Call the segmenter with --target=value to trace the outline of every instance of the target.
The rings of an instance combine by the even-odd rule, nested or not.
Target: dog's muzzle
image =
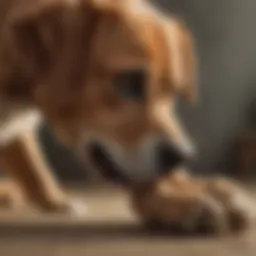
[[[129,183],[131,182],[129,177],[124,174],[123,173],[104,148],[103,146],[98,143],[92,143],[89,148],[89,157],[93,162],[93,163],[104,177],[114,182],[125,184]]]
[[[154,148],[151,154],[147,156],[142,157],[141,159],[137,157],[135,163],[141,167],[134,166],[136,165],[132,163],[133,159],[125,165],[125,163],[121,163],[116,160],[115,155],[111,154],[104,145],[99,142],[95,142],[91,143],[88,147],[89,157],[90,159],[103,176],[111,181],[124,184],[128,184],[152,180],[168,172],[170,172],[180,165],[184,164],[191,156],[180,150],[176,147],[170,142],[163,141],[158,143]]]

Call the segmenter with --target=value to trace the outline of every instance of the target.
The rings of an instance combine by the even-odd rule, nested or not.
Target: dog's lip
[[[130,184],[131,182],[129,178],[122,171],[114,162],[109,155],[102,145],[99,144],[95,142],[90,144],[89,149],[89,156],[93,162],[99,170],[104,177],[114,182],[120,183],[126,185]]]
[[[91,142],[88,148],[89,157],[90,159],[96,167],[103,177],[114,183],[126,186],[137,186],[135,185],[151,182],[156,179],[170,172],[172,170],[167,170],[164,172],[156,172],[156,175],[151,177],[140,179],[134,179],[130,177],[127,174],[121,167],[117,165],[103,145],[97,142]]]

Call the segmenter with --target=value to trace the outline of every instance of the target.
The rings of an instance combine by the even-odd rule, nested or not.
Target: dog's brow
[[[81,80],[84,80],[86,83],[86,78],[90,72],[89,70],[91,55],[92,50],[91,50],[94,43],[94,39],[97,32],[97,28],[100,22],[101,16],[99,12],[94,8],[87,3],[83,4],[83,13],[84,17],[78,22],[80,23],[82,19],[82,24],[78,25],[80,28],[78,33],[79,33],[77,40],[78,45],[76,45],[76,49],[71,49],[73,57],[77,57],[76,64],[71,66],[72,69],[70,73],[71,75],[70,79],[72,82],[72,87],[77,85],[78,87],[81,83]],[[81,53],[81,48],[82,50],[82,56]],[[74,51],[75,50],[75,55]]]
[[[84,62],[84,65],[80,65],[84,67],[84,72],[86,75],[89,71],[89,68],[91,56],[91,49],[93,45],[94,38],[97,31],[97,28],[100,22],[101,17],[100,13],[99,13],[91,7],[90,9],[92,10],[88,11],[88,15],[85,27],[85,33],[83,37],[86,40],[82,40],[84,41],[83,49],[84,47],[85,51],[82,61]]]

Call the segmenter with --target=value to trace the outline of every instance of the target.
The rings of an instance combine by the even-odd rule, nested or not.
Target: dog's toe
[[[69,203],[69,208],[68,212],[71,217],[81,217],[85,216],[88,212],[88,209],[85,203],[82,199],[76,198],[72,198]]]

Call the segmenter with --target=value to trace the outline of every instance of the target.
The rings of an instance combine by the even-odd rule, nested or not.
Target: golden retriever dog
[[[151,179],[179,165],[194,154],[193,146],[180,124],[175,111],[175,100],[178,94],[183,95],[190,100],[196,100],[196,65],[194,54],[193,38],[183,22],[173,16],[165,14],[145,0],[1,0],[0,5],[0,87],[1,115],[0,144],[0,158],[1,168],[12,176],[18,183],[23,192],[33,203],[48,211],[72,211],[75,205],[74,200],[65,195],[44,158],[35,134],[35,129],[44,120],[50,124],[55,135],[62,143],[70,148],[84,163],[91,164],[99,170],[112,178],[123,177],[131,182]]]

